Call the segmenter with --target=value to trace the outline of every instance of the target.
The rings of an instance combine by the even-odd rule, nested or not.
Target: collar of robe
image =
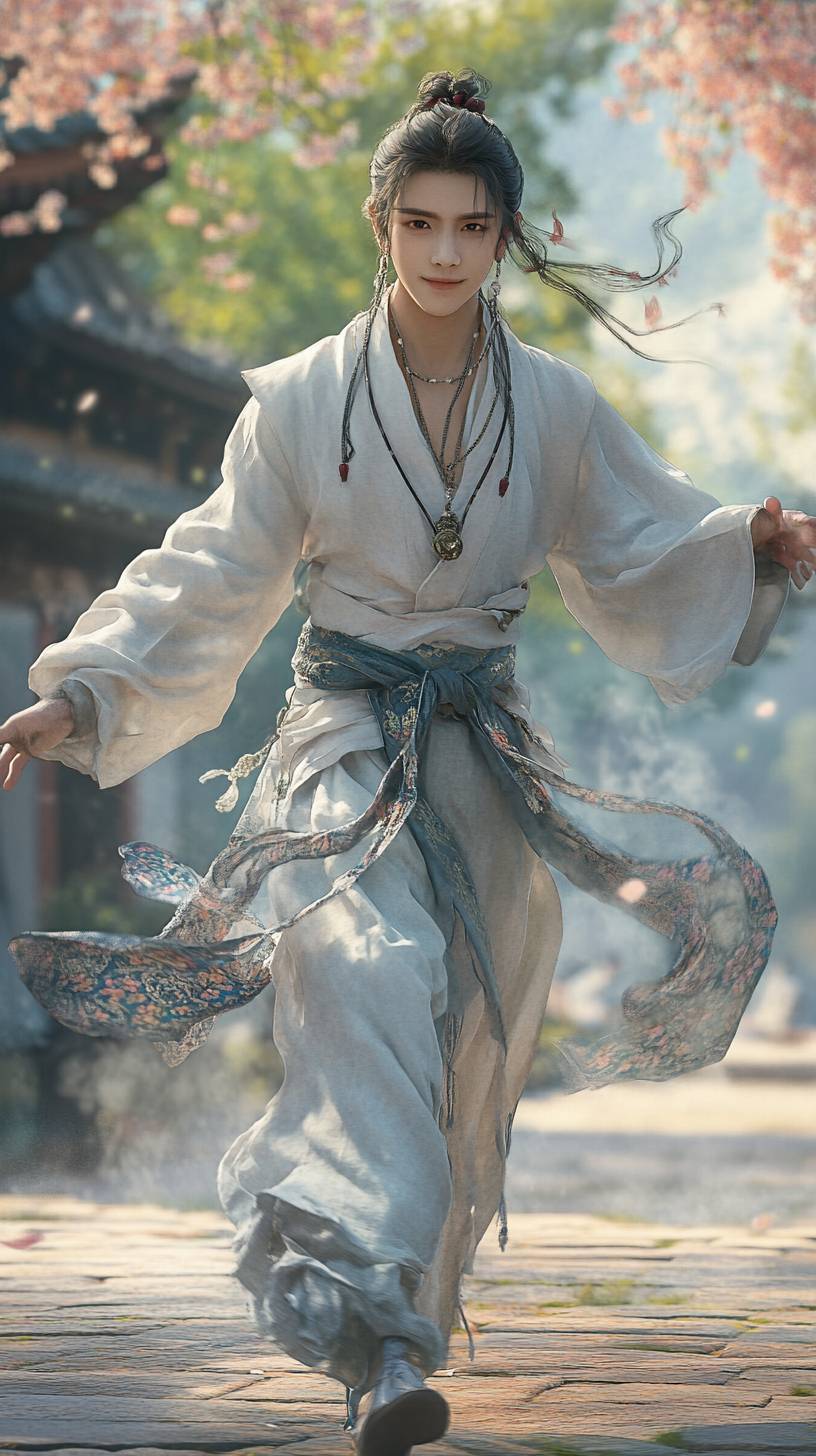
[[[394,452],[401,461],[430,515],[437,519],[444,503],[444,493],[436,460],[419,424],[409,390],[394,349],[388,322],[388,303],[395,284],[385,292],[372,322],[369,350],[373,394]],[[466,406],[461,448],[465,451],[484,425],[494,395],[492,351],[482,361],[475,375]],[[454,511],[461,512],[490,457],[502,415],[500,409],[494,415],[496,430],[491,426],[484,437],[466,459],[450,505]],[[480,299],[482,325],[486,332],[490,327],[490,316],[484,301]],[[415,478],[416,464],[423,461],[427,464],[427,478],[421,470]],[[496,469],[497,480],[502,470]]]
[[[778,916],[766,876],[754,859],[720,825],[693,809],[578,786],[529,757],[529,743],[542,741],[495,698],[493,690],[512,679],[516,652],[512,645],[487,651],[429,643],[412,651],[397,652],[306,622],[292,664],[310,684],[327,692],[365,689],[382,732],[388,765],[370,805],[357,817],[333,829],[306,834],[279,829],[233,835],[203,878],[158,847],[138,842],[122,846],[123,876],[139,894],[179,906],[158,937],[72,932],[31,932],[10,942],[23,979],[40,1004],[70,1029],[92,1035],[148,1037],[172,1065],[180,1061],[207,1036],[216,1015],[251,1001],[270,982],[270,956],[280,932],[350,887],[405,826],[414,834],[426,862],[449,951],[456,918],[462,921],[474,971],[484,990],[493,1035],[506,1054],[506,1037],[489,938],[468,867],[450,830],[422,795],[421,758],[435,712],[445,703],[466,721],[489,766],[508,794],[521,830],[537,854],[583,891],[624,911],[671,942],[675,955],[669,971],[630,984],[622,996],[617,1023],[603,1034],[581,1033],[557,1043],[563,1091],[595,1088],[624,1079],[662,1080],[709,1065],[723,1058],[767,961]],[[698,829],[711,852],[687,859],[642,858],[591,835],[554,799],[559,798],[614,812],[671,815]],[[357,862],[333,880],[327,892],[271,927],[253,917],[252,902],[264,878],[280,864],[341,853],[360,845]],[[448,1074],[439,1123],[452,1127],[455,1053],[462,1000],[448,959],[450,999],[440,1037]],[[232,925],[247,919],[258,928],[229,940]]]

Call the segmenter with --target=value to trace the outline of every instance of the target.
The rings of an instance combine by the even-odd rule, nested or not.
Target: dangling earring
[[[488,306],[492,321],[495,326],[498,320],[498,301],[502,286],[500,279],[501,269],[501,259],[496,259],[496,271],[494,279],[490,283],[488,290],[489,297]]]
[[[375,297],[379,300],[386,285],[390,254],[387,250],[381,252],[377,272],[375,276]]]
[[[379,262],[374,281],[374,295],[366,313],[366,323],[365,336],[362,349],[358,350],[347,393],[341,430],[341,461],[338,468],[341,481],[345,483],[349,476],[349,463],[355,452],[351,441],[349,425],[352,404],[362,361],[367,351],[374,318],[380,306],[386,287],[390,250],[381,250]]]

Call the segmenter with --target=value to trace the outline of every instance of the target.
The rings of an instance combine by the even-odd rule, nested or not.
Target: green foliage
[[[42,908],[41,929],[88,930],[112,933],[156,935],[170,919],[172,907],[152,903],[137,896],[124,885],[119,872],[120,860],[114,855],[112,863],[78,870],[63,877],[58,888],[45,898]]]
[[[552,208],[573,208],[579,203],[574,185],[563,166],[547,154],[547,117],[569,115],[576,86],[599,73],[609,51],[605,33],[614,8],[612,0],[510,0],[501,7],[430,5],[423,18],[421,49],[407,48],[403,28],[391,24],[368,70],[366,95],[332,103],[335,126],[354,120],[360,127],[360,144],[333,163],[306,170],[291,158],[292,138],[282,134],[214,148],[208,160],[229,183],[230,199],[213,196],[211,213],[199,223],[219,222],[226,208],[262,215],[258,233],[209,246],[196,228],[172,226],[165,221],[166,210],[177,204],[200,207],[202,194],[185,184],[186,163],[198,153],[171,136],[164,147],[171,162],[171,175],[99,233],[99,241],[130,267],[192,343],[225,342],[240,356],[259,360],[285,356],[340,328],[369,302],[377,257],[371,230],[359,211],[368,190],[368,160],[381,135],[411,102],[423,72],[470,65],[484,72],[494,85],[491,113],[513,141],[526,170],[525,210],[530,217],[549,228]],[[590,321],[582,308],[534,280],[519,280],[522,302],[507,314],[527,340],[561,351],[579,350]],[[237,254],[237,268],[255,273],[255,283],[243,293],[203,285],[198,263],[203,255],[227,246]],[[178,123],[205,104],[194,97]]]
[[[636,1286],[634,1280],[627,1278],[621,1278],[594,1283],[590,1282],[581,1286],[578,1295],[578,1303],[582,1305],[603,1306],[615,1306],[630,1303]]]

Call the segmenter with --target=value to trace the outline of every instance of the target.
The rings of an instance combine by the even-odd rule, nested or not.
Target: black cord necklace
[[[460,519],[448,503],[439,519],[435,521],[417,494],[393,449],[384,428],[374,400],[368,365],[368,339],[363,352],[363,366],[366,388],[372,412],[384,442],[400,474],[433,531],[433,546],[438,556],[444,560],[454,560],[460,556],[463,548],[462,531],[467,514],[497,455],[508,421],[509,409],[506,401],[501,426],[489,460],[468,501]],[[504,495],[510,480],[505,476],[499,484],[499,493]]]

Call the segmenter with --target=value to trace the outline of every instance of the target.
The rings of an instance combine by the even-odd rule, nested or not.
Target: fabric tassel
[[[460,1294],[457,1304],[458,1312],[468,1339],[468,1345],[469,1359],[472,1363],[475,1359],[475,1344],[471,1328],[466,1316],[463,1301]]]
[[[198,783],[203,783],[220,776],[228,777],[229,786],[216,801],[214,807],[218,812],[230,812],[238,802],[239,794],[237,780],[246,777],[262,764],[278,735],[278,729],[268,738],[256,752],[242,755],[229,770],[219,769],[212,769],[199,776]]]
[[[360,1401],[362,1397],[356,1388],[345,1386],[346,1402],[346,1418],[342,1426],[342,1430],[347,1431],[351,1431],[355,1430]]]

